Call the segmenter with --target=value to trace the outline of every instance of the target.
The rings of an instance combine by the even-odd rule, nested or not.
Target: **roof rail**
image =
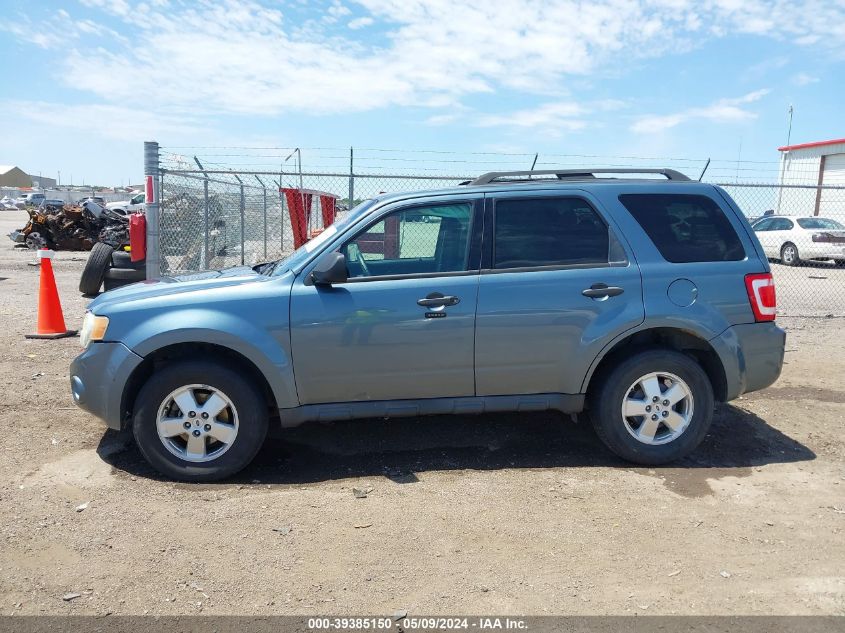
[[[478,185],[495,184],[500,178],[526,176],[529,181],[531,176],[542,175],[554,175],[560,180],[582,180],[597,179],[596,174],[657,174],[665,176],[670,181],[691,181],[687,176],[673,169],[659,168],[586,168],[588,169],[545,170],[523,171],[493,172],[486,173],[469,182],[468,185]]]

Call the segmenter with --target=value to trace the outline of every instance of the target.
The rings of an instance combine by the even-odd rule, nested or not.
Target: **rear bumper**
[[[94,342],[70,365],[70,384],[74,402],[79,406],[102,420],[111,428],[119,430],[123,421],[122,400],[124,388],[132,373],[144,359],[120,342]]]
[[[730,401],[745,393],[762,389],[774,383],[780,375],[783,365],[786,333],[773,322],[736,325],[729,328],[711,342],[721,357],[727,380],[726,400]]]

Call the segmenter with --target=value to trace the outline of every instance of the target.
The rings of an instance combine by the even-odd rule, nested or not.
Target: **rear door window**
[[[736,232],[720,207],[711,198],[702,195],[680,194],[623,194],[618,199],[637,221],[655,245],[665,260],[674,263],[729,261],[739,261],[745,257],[744,249]]]
[[[611,261],[624,260],[624,253],[616,240],[612,238],[608,227],[592,207],[583,199],[572,197],[551,198],[498,199],[495,207],[493,269],[579,265],[606,265]]]

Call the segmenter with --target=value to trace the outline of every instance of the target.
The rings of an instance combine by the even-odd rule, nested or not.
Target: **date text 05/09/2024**
[[[406,631],[459,630],[528,630],[528,625],[524,619],[509,617],[421,617],[404,617],[396,619],[381,617],[323,617],[309,618],[307,625],[309,629],[318,630],[353,631],[384,631],[396,628]]]

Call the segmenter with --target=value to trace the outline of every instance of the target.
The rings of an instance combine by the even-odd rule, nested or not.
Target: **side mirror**
[[[310,274],[311,281],[317,286],[329,286],[336,283],[345,283],[348,279],[348,273],[345,256],[342,253],[334,252],[327,255],[320,260]]]

